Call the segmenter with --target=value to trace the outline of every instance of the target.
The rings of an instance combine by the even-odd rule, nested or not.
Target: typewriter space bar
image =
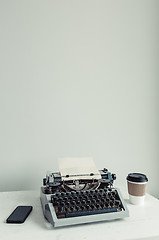
[[[85,211],[71,212],[67,212],[66,214],[66,218],[81,216],[91,215],[98,214],[108,213],[113,212],[117,212],[117,208],[115,206],[114,208],[98,209],[97,209],[90,211]]]

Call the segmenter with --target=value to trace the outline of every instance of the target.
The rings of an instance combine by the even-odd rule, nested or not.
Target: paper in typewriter
[[[63,182],[64,181],[72,180],[89,179],[100,179],[101,177],[101,176],[92,158],[59,158],[58,160],[59,166],[59,170],[61,174]],[[66,177],[66,175],[69,175],[69,177]],[[89,176],[92,175],[93,172],[93,176]]]

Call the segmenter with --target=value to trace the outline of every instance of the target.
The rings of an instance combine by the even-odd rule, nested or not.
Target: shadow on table
[[[123,200],[127,203],[125,204],[130,204],[129,199],[125,199]]]

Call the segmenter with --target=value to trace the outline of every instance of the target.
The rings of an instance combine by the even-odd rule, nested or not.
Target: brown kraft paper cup
[[[148,177],[147,179],[146,175],[139,173],[129,173],[127,177],[127,184],[128,188],[129,198],[130,203],[137,205],[142,203],[143,205],[146,192],[146,186],[148,181]]]

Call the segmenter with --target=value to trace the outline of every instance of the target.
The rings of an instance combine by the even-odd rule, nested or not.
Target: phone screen
[[[7,219],[6,222],[9,223],[23,223],[26,219],[32,210],[34,208],[31,206],[18,206],[11,214]]]

